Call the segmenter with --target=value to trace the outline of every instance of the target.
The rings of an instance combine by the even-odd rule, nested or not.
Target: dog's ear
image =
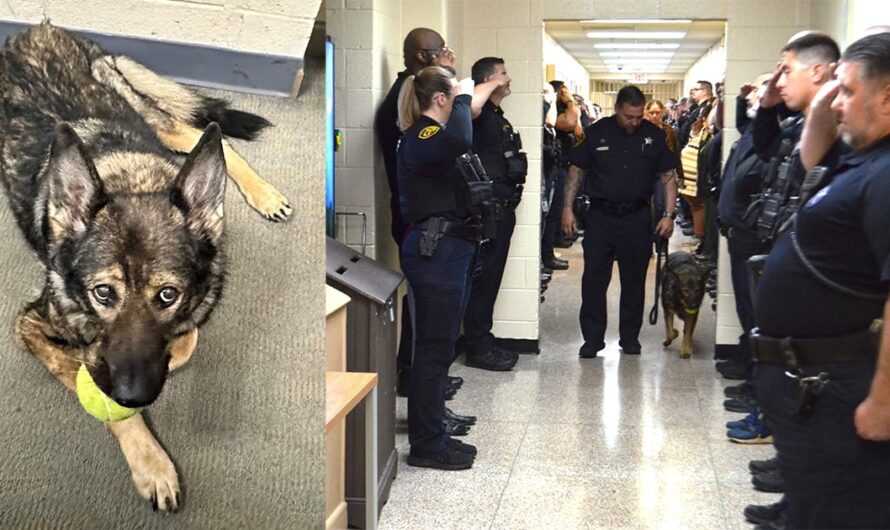
[[[223,204],[227,174],[220,127],[214,122],[207,126],[199,142],[188,156],[177,178],[177,188],[188,209],[189,226],[196,233],[204,235],[215,242],[221,237],[223,229]]]
[[[51,237],[56,242],[68,237],[75,237],[85,232],[89,223],[98,205],[104,201],[103,187],[95,167],[87,154],[79,137],[67,123],[62,123],[56,127],[54,138],[46,171],[49,189],[47,207],[47,213]]]

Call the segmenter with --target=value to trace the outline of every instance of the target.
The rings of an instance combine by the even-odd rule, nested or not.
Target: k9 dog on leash
[[[270,123],[258,116],[230,109],[224,101],[203,96],[158,75],[126,57],[109,55],[92,43],[46,23],[9,38],[0,56],[0,176],[19,227],[47,270],[41,297],[27,305],[14,324],[17,340],[68,388],[74,390],[77,371],[83,364],[101,391],[121,405],[138,409],[156,400],[169,372],[184,364],[195,350],[198,327],[207,320],[220,297],[224,283],[223,202],[227,174],[231,176],[249,204],[269,220],[284,221],[292,212],[286,198],[261,178],[223,139],[223,134],[251,140]],[[138,413],[126,420],[106,424],[121,446],[138,493],[156,509],[176,511],[180,504],[180,485],[175,466]]]
[[[679,333],[674,327],[674,315],[684,322],[682,346],[679,354],[680,358],[690,358],[693,353],[692,338],[697,321],[701,304],[706,290],[706,283],[710,269],[687,252],[678,251],[670,254],[665,263],[663,271],[663,282],[661,294],[666,334],[664,346],[669,346],[673,340],[677,338]]]

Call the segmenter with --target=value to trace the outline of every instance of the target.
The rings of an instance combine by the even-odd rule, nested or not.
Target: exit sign
[[[648,77],[646,73],[633,73],[632,76],[631,81],[634,83],[640,84],[644,84],[648,83]]]

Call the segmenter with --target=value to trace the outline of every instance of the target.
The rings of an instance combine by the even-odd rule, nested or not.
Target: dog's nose
[[[133,362],[117,366],[110,366],[110,372],[112,387],[110,397],[119,404],[126,407],[135,408],[147,406],[154,402],[160,393],[166,380],[167,370],[166,363],[150,362]]]

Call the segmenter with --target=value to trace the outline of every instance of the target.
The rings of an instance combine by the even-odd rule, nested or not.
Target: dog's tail
[[[262,117],[254,114],[229,108],[229,101],[221,99],[204,96],[200,105],[193,115],[191,124],[203,130],[211,121],[218,123],[224,135],[249,140],[253,139],[265,128],[271,125],[269,121]]]
[[[272,125],[269,121],[260,116],[230,108],[228,101],[203,95],[172,80],[163,77],[126,56],[106,56],[103,69],[103,60],[95,62],[93,68],[94,77],[110,85],[129,101],[131,105],[146,118],[150,118],[159,111],[168,117],[203,130],[211,122],[218,122],[224,135],[249,140],[253,139],[266,127]],[[101,75],[112,69],[124,78],[126,86],[122,86],[108,75]]]

